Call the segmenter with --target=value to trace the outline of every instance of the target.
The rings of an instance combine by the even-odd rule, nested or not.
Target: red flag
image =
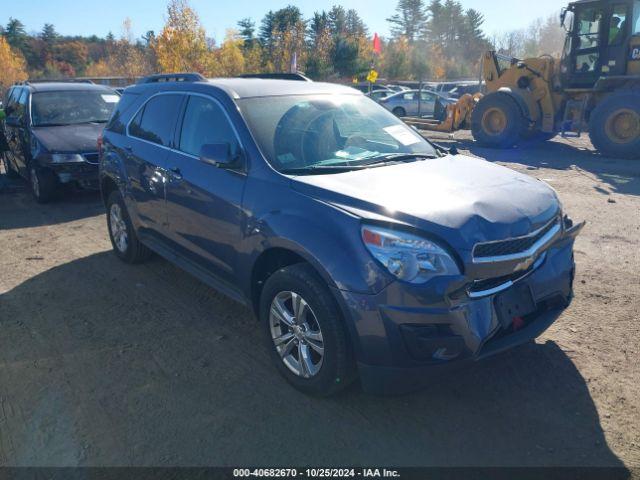
[[[374,34],[373,43],[373,49],[374,53],[379,54],[381,54],[381,41],[377,33]]]

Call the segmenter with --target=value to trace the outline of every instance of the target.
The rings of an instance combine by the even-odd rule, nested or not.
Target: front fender
[[[391,282],[390,277],[383,272],[366,249],[360,237],[360,219],[320,201],[301,196],[301,202],[296,202],[297,206],[287,211],[271,211],[262,216],[251,226],[248,240],[250,253],[247,257],[246,269],[250,270],[260,255],[271,249],[278,248],[292,251],[310,263],[318,272],[329,286],[341,290],[366,294],[374,294],[380,291]],[[252,287],[248,284],[247,291]]]

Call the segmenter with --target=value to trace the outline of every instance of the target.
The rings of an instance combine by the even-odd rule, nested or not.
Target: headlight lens
[[[84,156],[77,154],[51,154],[50,158],[52,163],[71,163],[84,162]]]
[[[362,226],[362,238],[365,245],[374,257],[393,275],[403,281],[414,284],[422,284],[436,276],[447,275],[459,275],[460,272],[455,262],[447,252],[434,242],[412,234],[371,226]]]

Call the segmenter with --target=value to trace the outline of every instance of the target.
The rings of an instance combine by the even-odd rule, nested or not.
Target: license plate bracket
[[[495,300],[495,307],[499,320],[504,328],[508,328],[512,325],[514,317],[524,317],[536,311],[536,305],[529,285],[525,284],[515,286],[503,293],[497,296]]]

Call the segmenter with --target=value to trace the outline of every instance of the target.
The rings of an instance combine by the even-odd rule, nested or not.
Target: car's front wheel
[[[264,327],[271,354],[281,374],[296,388],[306,393],[321,396],[329,396],[347,387],[355,379],[355,366],[345,324],[335,301],[328,288],[309,265],[299,264],[280,269],[266,281],[261,295],[260,310],[261,323]]]
[[[123,198],[119,191],[113,191],[109,196],[107,202],[107,222],[109,235],[114,251],[119,258],[127,263],[139,263],[149,258],[151,251],[139,241],[128,214]]]
[[[39,168],[33,165],[29,168],[29,181],[32,193],[38,203],[46,203],[52,200],[57,193],[58,181],[56,175],[50,170]]]

